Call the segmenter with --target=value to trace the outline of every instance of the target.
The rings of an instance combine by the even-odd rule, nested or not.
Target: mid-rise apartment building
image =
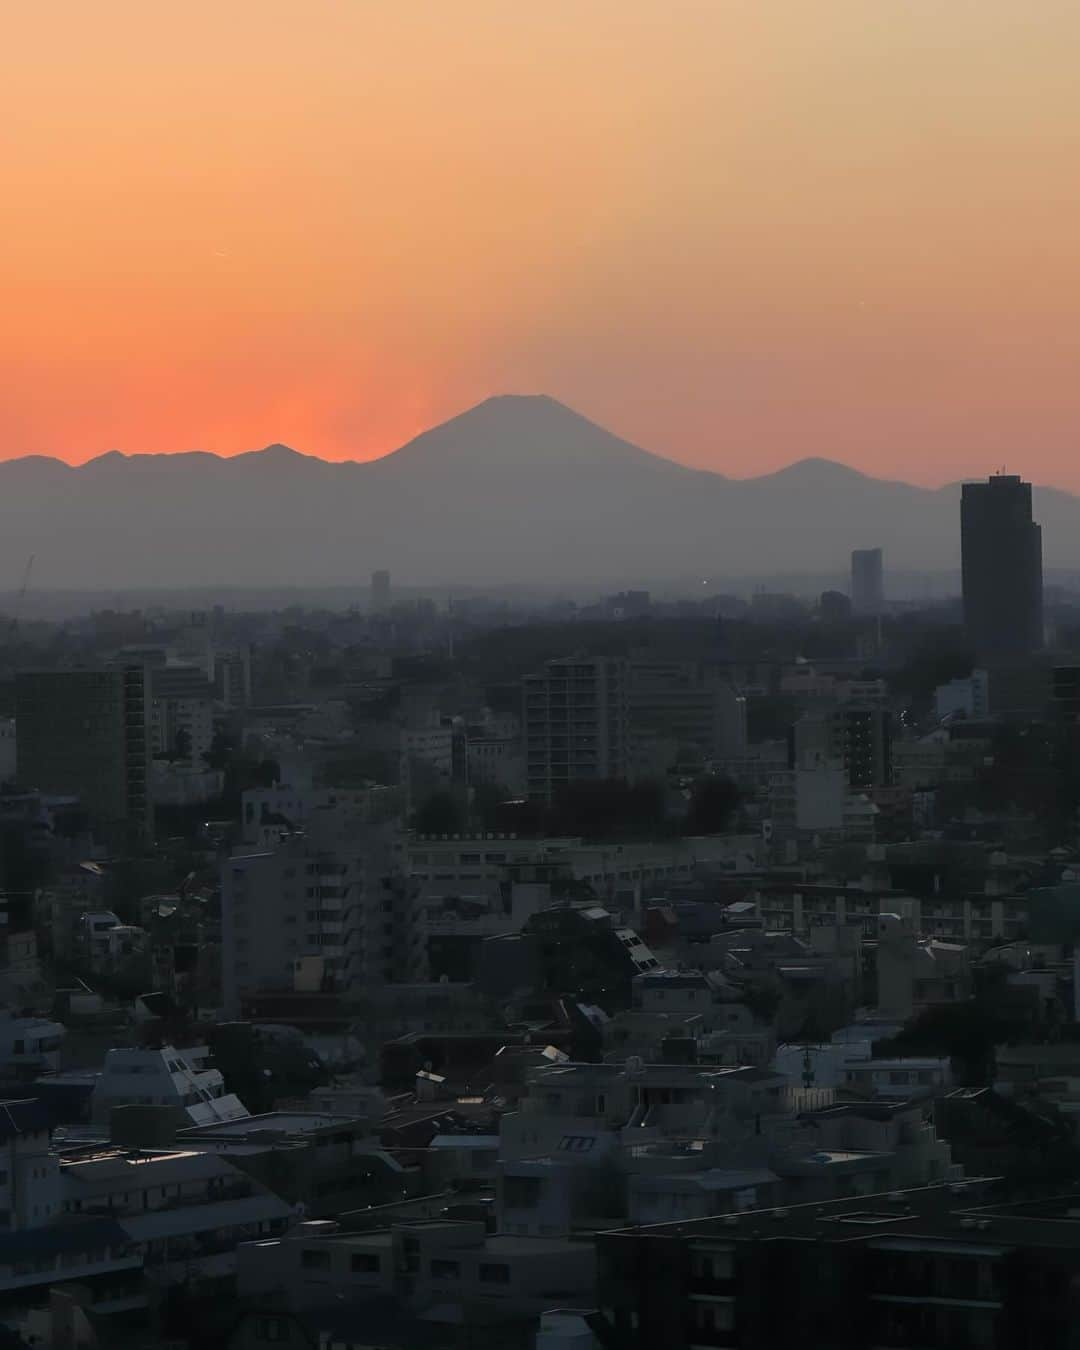
[[[806,714],[795,723],[790,736],[789,768],[808,768],[837,763],[843,766],[848,787],[859,791],[890,783],[892,770],[891,716],[888,710],[875,704],[852,701],[838,705],[820,713]]]
[[[222,908],[223,982],[226,1008],[235,1016],[245,995],[273,991],[344,992],[367,983],[415,979],[423,972],[424,954],[418,907],[404,873],[404,845],[396,821],[349,830],[347,836],[321,830],[313,820],[306,832],[285,837],[274,846],[229,857],[222,865]]]
[[[982,892],[920,896],[909,893],[807,881],[776,879],[755,883],[745,899],[752,907],[747,913],[770,929],[802,933],[821,926],[860,925],[869,937],[876,931],[880,915],[895,914],[901,917],[915,933],[956,942],[1015,941],[1027,928],[1030,907],[1025,895]]]
[[[746,1213],[604,1233],[598,1237],[598,1295],[606,1343],[634,1349],[781,1345],[793,1341],[845,1350],[936,1346],[1015,1347],[1019,1350],[1062,1350],[1075,1344],[1075,1318],[1069,1292],[1080,1278],[1080,1204],[1072,1192],[1019,1203],[994,1203],[989,1183],[974,1181],[858,1195],[823,1203],[755,1209]]]
[[[661,737],[700,754],[706,761],[744,755],[747,745],[747,716],[746,699],[734,686],[726,671],[695,662],[636,659],[627,662],[629,727],[632,737]]]
[[[577,656],[548,661],[541,672],[525,677],[523,684],[523,717],[528,797],[550,803],[562,788],[575,781],[626,778],[629,768],[629,685],[626,663],[620,659]]]

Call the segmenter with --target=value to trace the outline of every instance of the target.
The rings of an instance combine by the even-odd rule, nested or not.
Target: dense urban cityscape
[[[3,3],[0,178],[0,1350],[1080,1350],[1080,193],[1077,189],[1079,4],[1007,0],[214,0]]]
[[[508,1347],[573,1350],[772,1346],[1072,1346],[1080,1248],[1080,594],[1045,582],[1029,483],[1004,473],[962,487],[962,597],[924,601],[891,593],[888,556],[871,541],[850,555],[849,584],[814,595],[755,587],[660,597],[636,588],[587,599],[401,591],[383,568],[344,607],[99,608],[70,618],[28,618],[29,562],[5,624],[0,750],[2,1334],[12,1346],[193,1347]]]

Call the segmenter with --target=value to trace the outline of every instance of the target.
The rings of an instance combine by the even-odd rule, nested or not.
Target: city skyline
[[[480,0],[431,7],[237,2],[227,14],[199,0],[177,16],[119,0],[91,9],[63,0],[46,14],[27,6],[12,17],[10,43],[20,60],[2,95],[20,132],[2,150],[6,192],[0,458],[46,452],[77,463],[105,451],[238,453],[277,441],[329,459],[371,459],[493,393],[544,391],[663,456],[740,477],[816,455],[923,485],[983,476],[1003,463],[1035,482],[1077,489],[1077,198],[1071,191],[1073,71],[1080,13],[1059,4],[865,5],[864,0],[826,0],[822,5],[556,4],[529,11]]]

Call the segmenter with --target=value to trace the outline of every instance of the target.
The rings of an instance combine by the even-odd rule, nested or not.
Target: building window
[[[457,1279],[460,1274],[460,1263],[454,1260],[442,1259],[433,1259],[430,1264],[430,1274],[433,1279]]]
[[[540,1177],[506,1175],[503,1180],[503,1206],[508,1209],[534,1209],[539,1204],[542,1188],[542,1183]]]
[[[715,1281],[731,1280],[734,1275],[734,1261],[732,1252],[714,1251],[712,1252],[693,1252],[691,1258],[691,1278]]]
[[[480,1283],[509,1284],[510,1280],[510,1267],[504,1264],[481,1263],[478,1271]]]
[[[734,1329],[734,1301],[712,1301],[712,1302],[695,1304],[693,1308],[693,1322],[695,1330],[706,1332],[728,1332]]]
[[[350,1264],[350,1269],[353,1274],[371,1274],[380,1272],[381,1266],[379,1255],[372,1253],[358,1252],[351,1255]]]

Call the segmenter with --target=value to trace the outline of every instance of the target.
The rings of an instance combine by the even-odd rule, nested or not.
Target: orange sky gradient
[[[0,457],[46,452],[77,462],[107,450],[240,452],[276,440],[328,458],[369,458],[495,392],[546,392],[649,449],[741,477],[808,455],[828,455],[874,473],[934,484],[1000,467],[1080,491],[1080,6],[1069,0],[349,0],[190,0],[182,6],[130,0],[43,0],[6,10],[0,138]]]

